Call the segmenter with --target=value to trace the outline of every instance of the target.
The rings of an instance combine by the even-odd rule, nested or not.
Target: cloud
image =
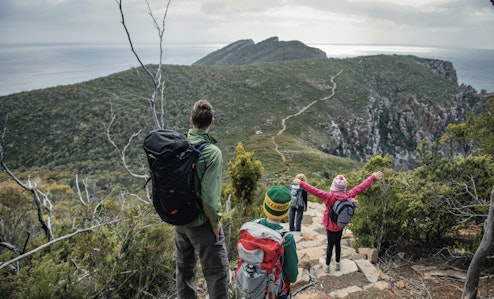
[[[306,43],[396,43],[415,45],[434,45],[494,48],[494,42],[490,28],[494,28],[494,9],[487,0],[410,0],[406,1],[384,0],[340,0],[336,1],[320,0],[261,0],[241,1],[173,0],[170,5],[166,21],[165,40],[172,43],[177,42],[227,43],[242,39],[251,38],[258,41],[277,35],[281,40],[300,40]],[[120,13],[114,0],[3,0],[0,12],[0,43],[55,42],[101,42],[126,43],[126,36],[120,21]],[[128,28],[134,40],[140,43],[157,41],[157,32],[149,15],[146,0],[123,0],[122,4]],[[166,1],[148,0],[154,16],[160,19],[164,14]]]

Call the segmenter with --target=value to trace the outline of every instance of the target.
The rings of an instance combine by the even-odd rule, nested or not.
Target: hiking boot
[[[326,264],[326,259],[324,257],[320,257],[319,262],[320,265],[323,270],[327,273],[329,273],[330,268],[329,265]]]
[[[337,262],[335,264],[336,271],[340,271],[340,264],[341,263]]]

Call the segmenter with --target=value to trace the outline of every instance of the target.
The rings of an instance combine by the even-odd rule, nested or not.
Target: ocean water
[[[82,82],[129,69],[139,65],[128,44],[16,44],[0,44],[0,96],[25,91]],[[494,91],[494,50],[474,50],[426,47],[395,46],[379,45],[353,45],[309,44],[326,52],[329,57],[341,58],[381,54],[394,54],[413,55],[426,58],[433,58],[451,61],[456,69],[459,83],[470,85],[478,91],[485,89],[490,92]],[[167,64],[190,65],[210,53],[225,46],[227,44],[171,44],[165,46],[163,63]],[[158,45],[135,45],[135,49],[144,63],[157,63],[159,59],[159,50]]]

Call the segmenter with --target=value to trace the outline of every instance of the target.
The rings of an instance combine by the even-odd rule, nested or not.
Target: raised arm
[[[303,190],[317,197],[323,201],[325,204],[330,199],[331,195],[331,193],[324,191],[313,186],[305,182],[299,180],[299,184],[302,189]]]
[[[347,192],[347,195],[352,198],[356,197],[355,196],[369,188],[373,182],[377,179],[381,179],[382,177],[382,171],[377,171],[379,172],[375,172],[365,180],[364,181]]]

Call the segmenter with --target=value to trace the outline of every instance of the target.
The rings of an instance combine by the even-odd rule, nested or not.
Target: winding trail
[[[334,96],[335,95],[335,91],[337,87],[336,83],[334,81],[335,78],[340,75],[343,71],[344,70],[340,70],[336,75],[332,76],[330,80],[333,85],[331,92],[331,94],[327,96],[317,100],[315,100],[310,103],[297,112],[298,113],[292,114],[287,116],[281,120],[282,129],[279,130],[276,135],[272,136],[272,138],[271,138],[275,148],[274,149],[277,154],[281,157],[283,165],[284,163],[287,168],[286,171],[290,170],[289,169],[289,165],[286,162],[286,158],[284,154],[279,150],[279,146],[276,142],[275,138],[280,135],[283,134],[287,127],[286,125],[286,121],[293,117],[299,116],[300,115],[315,104],[322,101],[328,100]]]

